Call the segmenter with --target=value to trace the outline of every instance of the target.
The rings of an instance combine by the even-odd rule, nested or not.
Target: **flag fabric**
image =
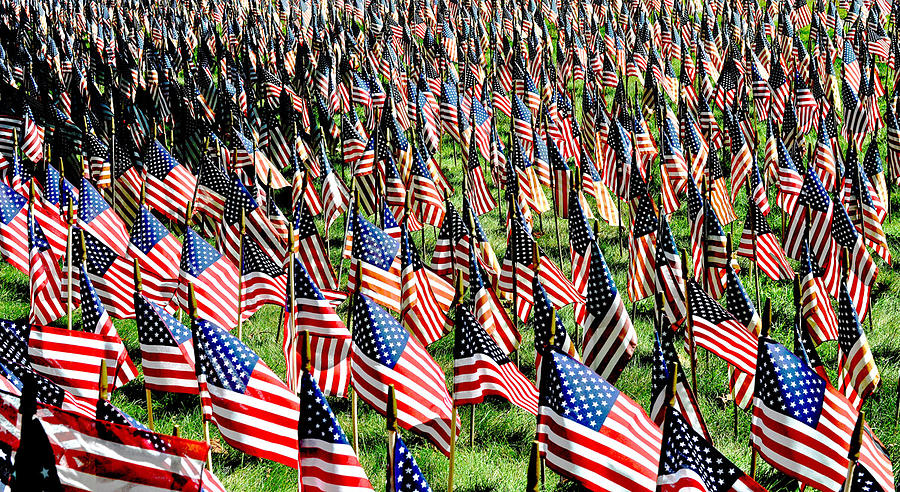
[[[612,490],[622,488],[633,491],[652,491],[656,489],[662,438],[662,433],[641,407],[591,370],[566,354],[553,350],[546,355],[544,382],[541,386],[537,438],[541,445],[549,468],[593,491]],[[590,404],[589,411],[584,408]]]
[[[787,259],[783,250],[764,215],[756,203],[750,199],[744,228],[736,254],[754,261],[758,268],[773,280],[793,279],[795,274]]]
[[[28,218],[28,250],[30,255],[29,260],[29,299],[31,308],[29,319],[33,324],[48,325],[66,314],[66,307],[63,301],[62,274],[58,259],[54,255],[52,249],[34,215],[30,214]]]
[[[766,492],[764,488],[727,459],[720,451],[713,447],[708,439],[690,427],[687,421],[677,409],[670,407],[666,410],[661,447],[660,468],[657,484],[659,492],[673,492],[685,490],[695,490],[705,492]]]
[[[284,294],[287,283],[287,276],[283,268],[278,265],[249,237],[245,236],[243,238],[240,280],[240,310],[242,319],[247,320],[262,306],[268,304],[284,306]]]
[[[830,253],[833,239],[831,228],[834,205],[826,190],[810,166],[807,172],[797,201],[797,205],[790,218],[785,238],[785,251],[788,257],[799,260],[803,240],[808,239],[810,249],[819,265],[824,266]]]
[[[838,375],[839,385],[845,396],[852,401],[856,400],[856,409],[860,408],[863,402],[880,384],[881,380],[874,356],[853,305],[846,283],[842,283],[837,312],[838,326]]]
[[[302,211],[295,211],[294,223],[295,235],[297,245],[295,250],[299,259],[315,282],[321,288],[332,290],[338,290],[336,275],[330,261],[327,248],[324,240],[320,234],[307,207],[304,207]]]
[[[761,327],[762,321],[744,288],[740,279],[732,268],[728,266],[726,280],[727,284],[725,296],[727,309],[745,328],[753,337],[758,337]],[[746,410],[752,402],[753,390],[753,373],[748,373],[729,367],[729,383],[735,404]]]
[[[27,274],[29,270],[29,249],[27,232],[28,222],[28,199],[0,181],[0,233],[0,254],[13,266],[20,271]]]
[[[451,278],[453,273],[455,250],[464,249],[463,240],[470,232],[462,217],[452,203],[448,201],[446,205],[446,213],[435,241],[435,245],[430,264],[434,272],[446,278]]]
[[[284,384],[253,350],[227,331],[210,321],[194,317],[191,328],[194,344],[196,367],[204,418],[217,424],[224,440],[239,450],[256,457],[272,460],[294,468],[298,467],[298,448],[299,400]]]
[[[134,317],[133,293],[135,288],[134,284],[133,265],[125,258],[117,254],[109,247],[90,233],[76,228],[73,233],[74,250],[75,263],[84,266],[72,273],[77,279],[83,272],[90,277],[90,281],[108,313],[113,316],[122,319],[130,319]],[[64,288],[63,295],[79,295],[78,291],[69,294]],[[80,247],[83,243],[84,249]]]
[[[148,299],[162,306],[167,306],[178,288],[179,277],[178,264],[180,263],[182,246],[178,241],[151,212],[148,208],[141,206],[137,218],[132,226],[128,254],[130,258],[137,259],[141,270],[141,277],[144,294]]]
[[[352,295],[353,343],[351,354],[352,383],[360,398],[382,414],[386,413],[388,385],[393,384],[396,390],[398,423],[402,428],[421,434],[447,456],[450,451],[450,432],[458,432],[458,423],[451,420],[452,401],[447,391],[443,373],[438,365],[418,342],[387,312],[365,295],[356,294]]]
[[[421,222],[436,227],[440,227],[443,221],[446,210],[443,197],[423,160],[420,152],[415,150],[408,182],[406,186],[411,196],[411,204]]]
[[[358,282],[361,292],[380,304],[396,312],[401,312],[401,268],[399,255],[400,243],[356,212],[350,219],[353,230],[351,266],[347,287],[349,291],[355,290]]]
[[[468,289],[470,293],[468,307],[477,319],[479,323],[494,340],[506,355],[517,349],[521,341],[521,336],[507,312],[502,305],[497,293],[490,281],[486,282],[486,274],[478,259],[473,242],[469,240],[469,250],[468,261],[469,265],[468,278]]]
[[[160,142],[155,139],[147,145],[143,157],[143,161],[146,171],[146,195],[147,205],[159,211],[172,220],[178,222],[182,221],[186,215],[188,204],[192,201],[197,183],[197,179],[188,168],[178,162]]]
[[[685,282],[681,257],[674,238],[669,227],[665,214],[660,214],[659,221],[659,227],[656,238],[655,277],[655,292],[663,294],[663,309],[670,323],[679,327],[687,315],[685,296]]]
[[[321,491],[335,491],[350,492],[373,489],[354,451],[318,385],[310,373],[304,372],[301,377],[301,383],[299,387],[299,410],[303,422],[299,427],[299,458],[301,483],[304,490]]]
[[[821,269],[815,263],[811,256],[808,246],[804,243],[799,272],[801,297],[800,304],[802,315],[802,324],[811,336],[816,344],[820,344],[826,341],[838,339],[838,321],[830,301],[829,295],[822,279]]]
[[[656,233],[658,228],[658,220],[655,205],[649,195],[646,194],[638,198],[628,242],[629,258],[628,281],[628,296],[634,302],[648,297],[653,294],[654,279],[653,278],[655,254]]]
[[[125,223],[121,219],[89,181],[83,177],[81,184],[78,200],[78,223],[79,227],[90,233],[95,237],[105,246],[110,249],[117,255],[126,257],[129,241],[129,237]]]
[[[752,374],[755,370],[755,359],[753,354],[756,347],[756,338],[730,313],[724,309],[702,289],[698,283],[692,280],[687,280],[688,304],[693,323],[691,328],[696,344],[712,352],[740,371]]]
[[[179,268],[180,282],[176,298],[180,309],[188,311],[188,286],[193,285],[197,300],[198,316],[212,321],[221,326],[233,327],[237,325],[239,296],[237,290],[240,272],[236,266],[202,238],[193,229],[188,228],[185,235]]]
[[[149,300],[138,292],[135,296],[136,323],[142,358],[142,366],[145,388],[175,393],[197,394],[198,389],[195,365],[193,339],[190,330],[159,305]]]
[[[538,392],[534,386],[516,367],[494,340],[480,324],[473,314],[463,306],[458,306],[456,318],[454,353],[454,402],[456,406],[482,403],[485,395],[494,395],[502,397],[531,414],[538,415]]]

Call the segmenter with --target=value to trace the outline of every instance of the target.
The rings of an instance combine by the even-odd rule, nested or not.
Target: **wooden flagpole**
[[[146,382],[144,380],[145,395],[148,417],[148,426],[151,431],[155,430],[153,410],[152,395],[151,389],[147,387]],[[142,282],[140,265],[138,258],[134,258],[133,265],[135,292],[136,291],[135,297],[142,295]]]
[[[532,443],[527,475],[526,492],[540,492],[541,487],[542,465],[542,459],[540,451],[540,444],[538,440],[533,440]]]
[[[351,426],[352,432],[352,441],[354,452],[358,454],[359,450],[358,419],[358,395],[351,383],[351,412],[352,422]],[[361,264],[358,260],[356,268],[356,283],[354,291],[351,295],[351,300],[348,318],[348,324],[352,331],[356,329],[353,317],[353,313],[356,303],[356,296],[360,295],[360,288]],[[352,359],[351,361],[351,370],[352,368]]]
[[[67,221],[67,227],[68,231],[67,238],[67,249],[66,253],[67,263],[67,276],[66,280],[67,288],[66,304],[67,324],[67,329],[72,330],[73,326],[72,314],[73,310],[73,293],[72,289],[73,283],[73,255],[74,225],[75,224],[73,202],[71,195],[68,200]],[[65,178],[61,178],[63,181]]]
[[[842,488],[842,492],[851,492],[853,489],[855,471],[860,455],[865,425],[865,411],[860,411],[853,433],[850,445],[850,449],[848,454],[849,462],[845,481]]]
[[[397,403],[394,385],[390,384],[388,387],[387,402],[386,424],[387,442],[388,464],[386,471],[386,490],[389,492],[397,492],[397,487],[394,478],[395,457],[394,452],[398,432],[397,425]]]
[[[769,298],[767,298],[764,305],[762,323],[762,327],[760,335],[760,339],[768,338],[770,332],[772,319],[771,306],[771,302]],[[750,441],[751,453],[751,477],[756,481],[757,474],[758,450],[752,445],[752,436]]]
[[[453,492],[453,486],[455,467],[455,458],[457,442],[456,424],[458,416],[458,410],[456,402],[456,384],[454,376],[453,385],[453,392],[452,397],[453,401],[451,415],[450,451],[448,473],[448,481],[447,492]],[[463,295],[463,277],[461,274],[456,277],[455,292],[454,299],[450,306],[455,308],[454,325],[452,329],[456,334],[456,327],[459,316],[460,303]],[[475,405],[472,405],[472,415],[474,416]],[[474,426],[472,429],[474,436]]]
[[[289,249],[287,270],[288,278],[287,282],[288,300],[288,309],[285,311],[286,321],[288,328],[285,332],[285,346],[294,347],[286,365],[287,377],[288,381],[293,381],[295,393],[300,391],[300,382],[297,376],[296,356],[297,346],[293,344],[299,341],[297,339],[296,315],[295,272],[293,248],[294,242],[294,229],[292,224],[288,229],[288,235]]]
[[[756,226],[756,221],[751,219],[751,227],[753,251],[753,259],[750,263],[753,270],[755,297],[756,302],[755,306],[758,308],[761,302],[760,299],[759,272],[759,263],[757,242],[758,242]],[[752,192],[748,179],[747,188],[748,197]],[[762,213],[757,206],[757,213]],[[729,256],[729,262],[730,260],[730,254]]]
[[[239,340],[243,341],[243,301],[242,297],[243,291],[243,269],[244,265],[243,248],[243,238],[246,233],[246,214],[245,210],[242,210],[240,220],[240,238],[238,247],[239,267],[239,274],[237,286],[238,302],[238,314],[237,335]]]
[[[99,395],[99,399],[104,400],[108,400],[108,369],[106,359],[102,357],[100,368],[100,375],[98,383]]]
[[[696,358],[696,346],[693,331],[693,324],[690,299],[687,284],[690,278],[687,266],[687,254],[683,249],[681,255],[682,271],[682,275],[685,281],[685,300],[687,315],[685,328],[689,344],[691,376],[692,389],[697,393]]]

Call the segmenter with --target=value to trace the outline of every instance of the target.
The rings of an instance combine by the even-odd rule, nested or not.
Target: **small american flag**
[[[807,171],[802,189],[798,197],[797,206],[791,216],[785,239],[785,252],[789,258],[800,259],[801,248],[805,240],[809,239],[809,246],[820,266],[825,264],[831,251],[832,235],[831,231],[833,210],[833,204],[827,192],[815,173],[811,165]],[[809,215],[809,220],[807,220],[807,210]]]
[[[680,362],[674,344],[676,332],[672,327],[663,324],[662,330],[655,333],[655,349],[651,377],[651,405],[649,417],[662,429],[668,405],[667,398],[669,394],[672,378],[669,367]],[[677,386],[674,393],[676,409],[680,412],[695,433],[702,435],[706,440],[711,442],[711,438],[697,402],[681,367],[677,366],[678,373],[677,380]]]
[[[351,267],[348,283],[348,290],[355,290],[358,282],[360,291],[384,306],[397,312],[401,312],[401,276],[399,252],[399,243],[364,218],[357,211],[352,218],[353,235]]]
[[[432,492],[431,488],[427,482],[424,475],[416,462],[412,452],[399,435],[397,435],[394,444],[393,457],[394,461],[390,464],[393,483],[393,487],[396,492]]]
[[[95,290],[110,315],[122,319],[130,319],[134,318],[133,294],[134,288],[133,265],[127,260],[117,254],[100,240],[87,231],[75,228],[73,232],[73,240],[75,245],[85,244],[84,252],[80,247],[74,248],[76,263],[84,266],[80,269],[88,275]],[[75,291],[70,295],[79,296],[79,287],[74,285]],[[64,298],[69,295],[64,287],[62,294]],[[81,272],[75,271],[72,276],[80,276]]]
[[[841,389],[850,400],[855,401],[857,410],[861,407],[863,402],[879,385],[881,381],[879,372],[875,362],[874,355],[870,347],[856,312],[846,284],[842,282],[838,305],[837,317],[838,321],[838,345],[840,349],[838,360],[838,375]]]
[[[822,120],[819,125],[818,135],[812,165],[816,168],[816,172],[826,189],[830,191],[834,190],[837,179],[837,165],[834,152],[831,143],[831,136],[829,135],[827,127]]]
[[[748,145],[738,124],[737,118],[731,114],[730,110],[726,110],[726,118],[728,125],[728,132],[731,145],[731,151],[732,155],[731,160],[731,198],[732,204],[736,199],[738,193],[744,185],[750,172],[754,161],[753,154]]]
[[[478,161],[478,154],[470,152],[466,169],[466,178],[465,195],[472,204],[477,215],[482,215],[487,213],[496,208],[497,204],[494,198],[490,193],[485,179],[484,172]],[[486,158],[486,161],[490,158],[489,154]]]
[[[269,304],[284,306],[284,299],[283,294],[286,290],[287,276],[283,268],[277,264],[248,236],[244,236],[242,240],[241,283],[240,299],[241,307],[241,316],[244,320],[249,319],[262,305]]]
[[[345,397],[349,386],[350,372],[349,364],[350,334],[331,302],[327,300],[300,262],[294,258],[294,302],[292,308],[289,298],[290,294],[288,290],[285,304],[290,315],[285,317],[285,335],[282,349],[288,362],[287,383],[289,388],[295,389],[300,379],[299,372],[304,369],[296,363],[305,348],[299,345],[299,332],[306,332],[309,338],[312,355],[311,362],[312,375],[318,383],[321,390],[327,395]],[[295,325],[290,325],[291,319]]]
[[[31,311],[29,315],[30,322],[42,325],[50,324],[66,314],[66,307],[62,301],[62,273],[59,265],[59,261],[54,255],[45,237],[39,224],[37,224],[33,215],[29,215],[28,234],[29,268],[28,273]]]
[[[453,273],[455,251],[464,247],[465,239],[469,234],[468,227],[453,204],[448,201],[446,205],[446,214],[437,236],[430,264],[435,273],[450,279]]]
[[[417,250],[412,243],[409,232],[405,226],[401,228],[400,250],[401,264],[401,318],[403,325],[425,347],[438,340],[448,331],[450,322],[447,315],[454,296],[453,286],[445,279],[439,276],[424,265]]]
[[[336,275],[330,261],[325,243],[316,226],[311,215],[305,206],[301,212],[295,212],[294,222],[293,226],[296,234],[297,245],[296,250],[299,259],[315,282],[317,286],[331,290],[338,290]]]
[[[640,406],[581,363],[566,354],[553,350],[546,355],[544,382],[541,386],[537,438],[544,450],[547,464],[550,468],[592,490],[609,490],[621,488],[633,491],[655,491],[661,447],[662,433]],[[585,404],[591,405],[591,411],[584,411]]]
[[[709,438],[692,429],[687,420],[676,408],[669,407],[666,412],[663,430],[660,470],[657,482],[659,492],[672,492],[680,490],[694,490],[700,492],[766,492],[766,490],[727,459],[720,451],[713,447]]]
[[[197,182],[196,177],[184,166],[174,159],[168,151],[157,140],[153,140],[146,148],[143,158],[146,170],[146,196],[148,205],[158,210],[172,220],[178,222],[182,221],[186,214],[188,203],[192,201]]]
[[[754,404],[751,443],[772,466],[806,484],[821,490],[840,490],[845,479],[851,438],[858,414],[849,401],[804,362],[781,345],[769,339],[762,339],[759,345],[757,388]],[[893,490],[890,468],[872,466],[884,460],[877,455],[875,444],[864,437],[860,460],[875,477],[884,490]],[[803,391],[795,391],[795,387],[802,387]]]
[[[324,207],[325,231],[327,236],[330,227],[333,223],[342,213],[348,209],[350,201],[350,193],[340,176],[334,171],[329,162],[326,161],[327,165],[322,166],[322,171],[323,179],[321,188],[322,202]]]
[[[872,285],[878,273],[878,268],[865,246],[861,235],[854,229],[851,219],[844,207],[838,204],[834,212],[832,222],[832,233],[836,245],[846,250],[849,254],[849,263],[847,267],[857,281],[868,287]],[[861,292],[850,290],[854,301],[854,306],[868,306],[868,295],[863,296],[853,295]],[[863,318],[866,310],[856,310]]]
[[[142,357],[142,366],[145,386],[149,389],[177,393],[197,394],[198,390],[195,368],[193,341],[191,331],[160,306],[139,293],[135,295],[136,322]]]
[[[776,136],[776,140],[778,160],[778,181],[779,185],[776,200],[777,205],[786,213],[793,214],[796,209],[799,196],[803,187],[804,180],[802,175],[798,172],[788,151],[780,137]]]
[[[884,206],[855,155],[851,145],[850,154],[845,161],[846,170],[841,191],[841,199],[851,217],[856,228],[863,236],[865,243],[872,247],[874,252],[890,264],[892,259],[883,228],[882,223],[887,214]]]
[[[666,103],[662,143],[663,154],[662,173],[662,202],[665,213],[670,214],[676,211],[680,205],[679,195],[685,188],[689,170],[678,135],[678,120]]]
[[[709,288],[715,298],[719,298],[724,292],[724,266],[728,264],[726,256],[726,240],[724,232],[714,212],[708,202],[702,197],[693,180],[689,180],[689,204],[688,211],[691,224],[690,234],[691,252],[694,259],[693,266],[694,279],[700,281],[706,277]]]
[[[629,242],[628,297],[635,302],[653,295],[653,273],[655,269],[655,254],[656,232],[659,224],[655,205],[649,194],[645,194],[637,199],[637,203],[633,213],[634,217],[629,236]]]
[[[460,306],[457,313],[454,353],[454,402],[456,406],[482,403],[485,395],[496,395],[504,398],[526,411],[534,415],[538,414],[538,392],[532,383],[521,373],[469,310]]]
[[[680,254],[664,213],[659,216],[660,223],[657,234],[655,265],[655,292],[663,294],[663,309],[670,323],[679,326],[687,315],[685,300],[683,270]]]
[[[713,299],[693,280],[688,280],[687,287],[689,308],[693,323],[691,329],[697,345],[709,350],[739,370],[751,374],[755,371],[755,353],[757,342],[756,338],[732,314],[725,310]]]
[[[27,198],[0,181],[0,223],[0,253],[10,264],[23,273],[29,273],[29,249],[27,232],[28,224],[28,215]]]
[[[443,372],[440,367],[417,341],[387,312],[366,296],[357,294],[352,297],[353,334],[352,363],[352,383],[360,398],[384,415],[386,411],[388,386],[393,384],[396,390],[398,422],[402,428],[413,431],[424,436],[446,455],[450,453],[450,432],[458,432],[458,423],[451,420],[452,401],[447,391]]]
[[[318,385],[311,374],[304,372],[301,377],[301,382],[298,394],[300,398],[299,409],[304,423],[299,427],[299,457],[301,481],[304,490],[319,491],[337,491],[356,492],[373,489],[354,451]]]
[[[792,279],[795,275],[776,236],[771,229],[764,215],[755,202],[751,199],[748,204],[748,210],[745,222],[745,228],[742,234],[737,254],[755,261],[756,265],[773,280]]]
[[[180,265],[180,283],[176,298],[179,308],[186,311],[188,307],[188,286],[193,285],[198,303],[198,315],[222,326],[233,327],[237,325],[239,296],[236,287],[239,281],[240,272],[236,266],[197,234],[193,229],[188,228],[184,240]]]
[[[126,383],[137,376],[137,371],[130,359],[120,338],[116,335],[110,336],[52,327],[31,326],[28,339],[28,354],[31,365],[36,371],[46,376],[74,395],[86,398],[97,397],[99,392],[97,376],[100,372],[101,360],[105,359],[108,367],[108,387],[110,391]]]
[[[241,182],[237,174],[232,174],[232,182],[226,199],[219,233],[223,250],[230,260],[236,263],[240,261],[239,249],[241,238],[241,215],[245,217],[246,234],[253,238],[272,259],[279,263],[283,263],[287,253],[287,249],[275,227],[253,196]]]
[[[299,400],[267,366],[259,356],[229,332],[213,323],[203,319],[193,318],[192,323],[197,377],[199,385],[204,418],[216,422],[225,441],[239,450],[256,457],[272,460],[294,468],[298,468],[298,442]]]
[[[469,268],[468,273],[468,289],[471,293],[470,296],[469,307],[478,320],[479,324],[488,332],[507,355],[518,347],[521,341],[521,336],[516,329],[513,322],[502,305],[495,290],[490,282],[485,282],[486,275],[476,254],[474,244],[470,240],[468,259]]]
[[[150,211],[147,207],[141,206],[138,216],[132,227],[128,253],[129,257],[138,260],[141,271],[142,282],[145,296],[150,300],[162,306],[167,306],[178,288],[179,276],[178,267],[181,257],[181,244]]]
[[[416,211],[420,222],[439,227],[443,221],[446,211],[443,198],[436,184],[424,162],[420,153],[416,149],[412,162],[412,167],[407,187],[412,197],[411,204]]]
[[[88,180],[83,177],[79,194],[78,225],[95,237],[105,246],[120,256],[127,256],[129,237],[126,226],[122,220]]]

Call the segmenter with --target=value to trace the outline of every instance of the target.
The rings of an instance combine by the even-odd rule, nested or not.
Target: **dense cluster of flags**
[[[390,434],[388,484],[392,490],[430,490],[400,431],[422,435],[453,462],[459,423],[456,409],[497,395],[536,417],[538,452],[550,468],[592,490],[764,490],[716,450],[695,398],[698,346],[726,361],[734,404],[752,412],[751,451],[801,483],[823,490],[895,490],[890,461],[860,410],[882,381],[863,324],[872,328],[872,291],[880,266],[893,262],[883,225],[900,172],[898,3],[887,0],[790,1],[476,0],[321,0],[147,3],[0,1],[0,256],[28,277],[29,318],[0,325],[0,483],[74,489],[148,487],[223,490],[208,466],[209,444],[161,435],[109,404],[107,394],[142,376],[150,410],[153,391],[199,394],[205,430],[214,423],[227,443],[244,453],[299,469],[299,485],[310,490],[371,490],[358,458],[357,435],[345,436],[325,397],[357,397],[386,417]],[[649,413],[614,386],[636,351],[639,340],[623,294],[632,304],[653,297],[656,328]],[[759,306],[759,271],[774,281],[796,283],[793,351],[768,338],[768,313]],[[243,323],[266,304],[284,309],[279,333],[286,369],[284,379],[243,341]],[[628,248],[627,283],[620,293],[604,257],[600,222],[614,228]],[[533,382],[517,367],[523,327],[534,331],[537,376]],[[451,333],[454,337],[452,387],[427,347]],[[135,366],[111,319],[135,319],[142,364]],[[499,258],[478,217],[497,210],[508,240]],[[832,386],[815,351],[825,341],[838,345],[837,380]],[[548,213],[557,224],[556,253],[537,244]],[[674,214],[687,215],[689,241],[679,246],[668,225]],[[745,290],[736,256],[745,258],[754,271],[756,303]],[[736,249],[724,227],[739,220],[739,209],[747,209]],[[570,275],[566,275],[559,220],[568,223]],[[578,330],[570,334],[556,310],[572,305]],[[678,339],[686,341],[691,376],[678,364]],[[336,222],[345,228],[342,245],[327,239]],[[436,243],[429,259],[423,234],[431,225]],[[780,231],[767,217],[780,209]],[[72,326],[75,308],[81,311],[81,329]]]

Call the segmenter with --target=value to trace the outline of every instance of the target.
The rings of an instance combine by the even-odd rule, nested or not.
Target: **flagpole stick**
[[[538,440],[533,440],[532,443],[527,475],[526,492],[540,492],[541,487],[542,465],[542,459],[540,451],[540,444]]]
[[[297,338],[296,316],[295,271],[293,250],[294,240],[294,231],[293,224],[288,228],[289,244],[289,253],[287,258],[288,262],[287,270],[288,274],[288,308],[285,312],[286,320],[285,320],[289,327],[285,334],[285,346],[291,347]],[[293,383],[295,392],[300,391],[300,387],[296,362],[296,347],[290,358],[286,363],[286,374],[289,385]],[[290,341],[286,338],[290,336]]]
[[[151,431],[155,429],[153,412],[152,393],[150,388],[146,386],[146,381],[144,381],[145,395],[148,417],[148,426]],[[135,258],[133,263],[134,277],[134,282],[136,294],[135,297],[142,295],[142,282],[140,266],[138,258]]]
[[[395,457],[394,448],[396,444],[397,434],[397,403],[394,385],[390,384],[388,387],[387,398],[386,426],[387,440],[388,465],[386,469],[386,484],[387,482],[386,490],[389,492],[396,492],[397,488],[394,478]]]
[[[687,255],[685,251],[682,251],[681,264],[682,262],[682,275],[685,280],[685,301],[687,314],[685,327],[688,340],[690,355],[691,381],[693,390],[697,395],[696,356],[696,346],[693,331],[693,323],[691,306],[689,294],[687,286],[690,277],[687,266]]]
[[[73,252],[74,230],[74,209],[71,195],[68,199],[67,221],[68,227],[68,235],[66,256],[67,258],[67,276],[66,280],[67,288],[66,304],[67,324],[67,329],[72,331],[73,325],[72,315],[73,309]]]
[[[109,393],[108,390],[108,370],[106,358],[102,358],[100,366],[100,375],[98,383],[99,395],[99,400],[108,400]]]
[[[849,462],[845,481],[842,488],[842,492],[851,492],[853,489],[855,470],[859,459],[865,425],[865,412],[863,409],[859,414],[853,433],[850,445],[850,449],[848,454]]]
[[[455,376],[454,376],[452,388],[453,389],[452,400],[453,398],[451,413],[451,425],[452,429],[450,433],[450,451],[448,471],[448,481],[447,492],[453,492],[453,486],[455,467],[455,458],[457,442],[456,423],[458,416],[458,409],[456,401],[456,396],[457,390]],[[456,279],[456,287],[453,305],[455,305],[456,312],[454,319],[453,331],[456,332],[456,322],[459,317],[459,309],[462,307],[458,304],[462,297],[462,285],[463,279],[461,273]],[[471,409],[474,416],[474,404]]]
[[[240,226],[240,238],[238,247],[239,267],[239,276],[237,285],[238,303],[238,314],[237,335],[239,340],[243,341],[243,301],[242,297],[243,291],[243,269],[244,265],[243,248],[243,238],[246,233],[246,214],[244,210],[241,211]]]
[[[738,430],[738,407],[735,395],[735,388],[730,388],[732,395],[732,408],[733,406],[732,422],[733,434],[736,439]],[[732,234],[728,233],[726,237],[726,257],[728,262],[731,261],[733,253],[733,245]],[[733,373],[733,368],[729,367],[729,381],[730,377]],[[757,296],[758,294],[758,288],[757,290]]]
[[[358,455],[359,451],[358,418],[358,394],[354,389],[351,393],[351,412],[352,422],[351,426],[354,452]],[[353,320],[353,312],[355,308],[356,300],[356,296],[360,295],[360,290],[361,264],[358,260],[356,268],[356,284],[350,307],[350,313],[348,319],[348,324],[355,332],[355,324],[350,322]],[[351,370],[352,368],[352,360],[351,362]]]
[[[771,305],[771,301],[768,297],[765,301],[763,310],[762,325],[760,336],[761,339],[768,338],[771,327],[772,318]],[[758,450],[753,444],[752,433],[750,440],[751,454],[751,477],[756,481],[758,464]]]
[[[298,343],[301,359],[300,363],[301,371],[301,377],[298,378],[297,389],[298,397],[301,390],[302,371],[308,374],[312,374],[311,357],[311,350],[310,339],[307,330],[299,333],[299,339]],[[298,491],[302,490],[302,470],[298,463],[297,475],[298,481]],[[302,413],[302,404],[300,409]]]

